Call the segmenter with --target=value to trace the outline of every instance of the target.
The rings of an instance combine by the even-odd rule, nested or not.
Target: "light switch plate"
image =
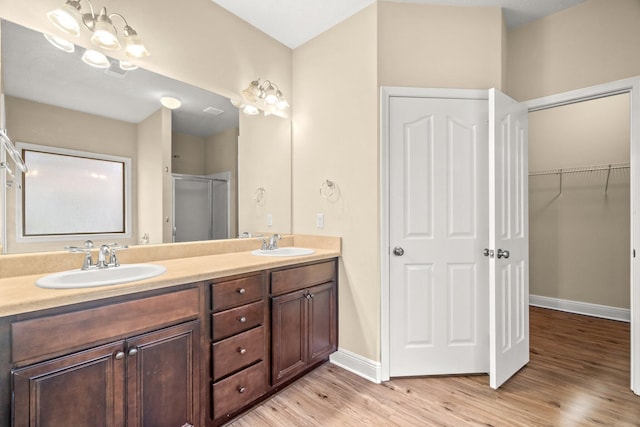
[[[271,213],[268,213],[266,219],[267,227],[272,227],[273,225],[273,218]]]
[[[317,213],[316,218],[316,224],[317,228],[324,228],[324,214],[322,213]]]

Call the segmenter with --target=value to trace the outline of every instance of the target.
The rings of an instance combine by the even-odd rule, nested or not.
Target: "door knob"
[[[510,256],[510,252],[507,250],[498,249],[497,252],[497,257],[498,259],[503,258],[508,259]]]
[[[393,250],[393,254],[397,256],[403,256],[404,254],[404,249],[402,247],[396,246]]]

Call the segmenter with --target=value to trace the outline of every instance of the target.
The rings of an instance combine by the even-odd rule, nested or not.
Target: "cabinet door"
[[[119,341],[114,343],[62,357],[13,371],[14,391],[13,426],[37,427],[80,426],[107,427],[124,425],[124,378],[125,374],[124,341]]]
[[[127,361],[127,426],[173,427],[199,424],[197,418],[199,403],[198,361],[199,321],[192,321],[178,326],[170,327],[128,339],[126,343]]]
[[[323,360],[330,354],[336,350],[337,346],[336,307],[336,290],[335,283],[331,282],[308,289],[308,330],[309,332],[308,341],[309,346],[308,363],[310,365],[318,361]]]
[[[299,291],[272,298],[272,384],[276,385],[290,378],[301,371],[306,367],[307,353],[307,339],[306,310],[307,306],[306,291]]]

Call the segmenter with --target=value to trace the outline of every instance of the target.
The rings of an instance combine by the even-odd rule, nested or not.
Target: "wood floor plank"
[[[232,423],[232,427],[289,426],[516,426],[640,426],[640,397],[630,392],[630,324],[532,307],[530,313],[531,362],[497,391],[490,389],[487,375],[411,378],[395,378],[378,386],[330,363],[322,366]]]

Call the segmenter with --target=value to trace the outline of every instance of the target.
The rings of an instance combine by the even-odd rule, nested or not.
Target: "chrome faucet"
[[[97,267],[101,269],[103,268],[107,268],[108,267],[110,262],[108,264],[107,259],[107,257],[110,256],[111,251],[108,245],[101,245],[101,246],[98,252],[98,256]]]
[[[84,253],[83,264],[80,270],[87,270],[93,267],[103,269],[109,267],[116,267],[120,266],[116,252],[119,249],[124,249],[128,247],[127,245],[122,245],[115,243],[101,245],[98,251],[98,258],[95,264],[93,262],[91,252],[94,246],[92,240],[86,240],[83,247],[67,246],[63,249],[65,249],[72,253]]]
[[[267,250],[273,250],[278,249],[278,240],[282,239],[281,238],[281,235],[277,233],[276,233],[270,237],[268,245]]]

